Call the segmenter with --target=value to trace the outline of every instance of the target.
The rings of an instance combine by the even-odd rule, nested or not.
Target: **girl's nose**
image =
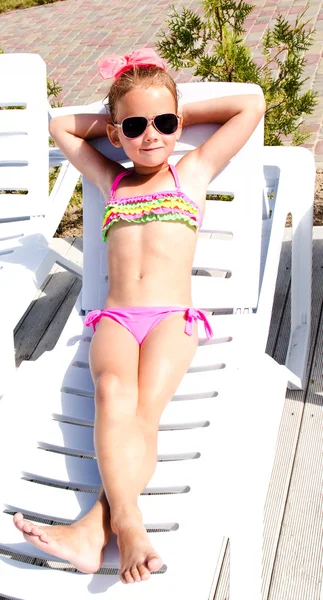
[[[152,122],[148,124],[148,125],[145,132],[145,139],[149,140],[151,139],[155,139],[158,137],[158,133]]]

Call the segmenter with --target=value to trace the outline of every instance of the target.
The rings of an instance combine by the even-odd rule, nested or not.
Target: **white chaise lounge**
[[[200,343],[191,366],[161,419],[158,443],[158,464],[155,474],[139,500],[147,530],[165,563],[165,568],[143,583],[125,587],[118,578],[118,554],[115,540],[106,548],[103,571],[95,575],[69,573],[67,565],[25,543],[12,524],[12,514],[19,510],[36,520],[69,523],[84,514],[94,502],[100,481],[93,448],[92,431],[94,416],[93,388],[88,365],[88,352],[91,333],[83,327],[84,314],[89,310],[102,307],[107,288],[105,246],[99,242],[103,197],[89,181],[84,182],[84,272],[82,293],[55,348],[32,364],[23,363],[0,404],[1,489],[0,546],[6,555],[0,558],[0,594],[13,599],[39,600],[73,596],[79,599],[135,600],[162,599],[213,600],[228,537],[230,541],[230,600],[267,600],[268,571],[272,566],[275,547],[266,556],[266,573],[261,594],[263,508],[275,453],[275,446],[287,383],[302,387],[307,357],[310,321],[311,253],[312,206],[315,174],[314,161],[310,152],[301,148],[264,148],[262,122],[245,147],[210,184],[209,193],[233,194],[233,202],[208,200],[204,222],[194,261],[193,296],[195,306],[212,311],[211,323],[215,333],[214,341]],[[287,367],[279,365],[265,353],[285,218],[289,211],[293,212],[292,328]],[[259,87],[243,84],[194,83],[182,85],[183,101],[219,95],[260,92]],[[210,126],[198,126],[185,131],[172,156],[174,162],[213,130]],[[116,153],[105,139],[94,142],[101,151],[124,162],[125,157]],[[268,201],[268,192],[274,192],[274,199]]]
[[[13,329],[23,315],[47,276],[57,258],[61,258],[50,247],[52,238],[68,204],[79,177],[78,171],[66,160],[57,160],[55,153],[49,153],[48,124],[50,109],[47,99],[47,87],[46,66],[41,57],[35,54],[17,54],[0,54],[0,262],[0,313],[7,315],[2,325],[2,342],[0,346],[0,397],[15,370],[13,339]],[[61,169],[53,189],[49,195],[49,166],[61,165]]]

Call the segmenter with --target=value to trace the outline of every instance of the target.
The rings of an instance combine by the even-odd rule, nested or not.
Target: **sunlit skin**
[[[26,540],[49,553],[69,561],[81,572],[94,572],[100,567],[103,557],[103,548],[107,544],[112,531],[118,535],[121,563],[121,581],[128,583],[148,580],[151,572],[159,570],[163,562],[150,543],[143,525],[140,511],[132,509],[130,514],[126,511],[116,512],[109,526],[108,509],[101,497],[88,516],[69,527],[59,526],[50,527],[34,525],[23,519],[20,513],[15,515],[14,522],[23,533]],[[168,165],[168,158],[181,134],[181,125],[174,135],[161,135],[151,123],[142,136],[132,140],[127,139],[120,129],[108,124],[107,134],[113,144],[118,147],[122,145],[127,155],[134,163],[135,171],[119,189],[119,195],[136,194],[143,194],[148,191],[173,188],[174,184]],[[105,306],[120,305],[119,298],[129,295],[119,282],[133,281],[135,273],[156,273],[156,256],[142,256],[140,228],[132,226],[128,230],[121,224],[114,227],[109,236],[109,261],[110,293]],[[175,245],[173,223],[149,223],[147,244],[152,244],[159,229],[162,234],[161,243],[166,247],[173,266],[175,290],[177,295],[182,294],[182,305],[191,305],[190,280],[187,276],[194,252],[196,233],[185,226],[180,227],[182,235],[176,236],[176,251],[171,252],[171,247]],[[175,100],[167,88],[152,87],[145,89],[134,89],[124,96],[118,106],[118,122],[128,116],[144,116],[149,119],[164,112],[176,112]],[[164,292],[167,277],[168,287],[172,272],[157,268],[157,272],[163,273],[162,277],[155,277],[155,283],[148,279],[152,304],[159,304]],[[150,460],[138,470],[137,481],[143,480],[143,488],[153,473]],[[189,351],[188,363],[192,359],[196,346],[197,338],[195,333]],[[127,257],[121,255],[125,243],[128,249]],[[181,329],[183,317],[175,314],[175,320],[180,322]],[[132,300],[137,294],[137,289],[132,289],[130,293]],[[179,273],[183,273],[183,282],[182,289]],[[134,243],[129,247],[129,235]],[[101,329],[107,324],[102,322]],[[147,291],[144,295],[147,303]]]
[[[172,135],[161,135],[151,122],[142,136],[131,140],[125,137],[121,128],[115,128],[111,123],[107,127],[107,133],[111,142],[117,147],[123,147],[128,157],[133,161],[136,175],[149,175],[162,170],[168,171],[168,159],[181,135],[181,124],[176,133]],[[176,109],[175,100],[170,91],[165,87],[152,87],[144,89],[136,88],[128,92],[119,103],[117,109],[117,122],[121,123],[124,118],[132,116],[143,116],[150,119],[159,114],[166,113],[176,113]],[[154,110],[152,113],[152,106]]]
[[[15,515],[14,522],[27,541],[48,553],[68,561],[77,569],[85,573],[95,573],[102,564],[104,547],[108,542],[112,532],[116,534],[120,553],[120,578],[123,583],[132,583],[146,580],[163,565],[163,561],[149,541],[138,504],[138,498],[150,481],[156,469],[158,424],[164,409],[175,393],[194,356],[198,340],[196,322],[191,336],[184,335],[184,315],[180,312],[169,316],[150,331],[140,347],[132,334],[110,318],[102,318],[93,337],[90,349],[90,368],[95,387],[95,409],[94,442],[103,487],[92,509],[81,519],[69,526],[38,526],[24,519],[20,512]],[[105,307],[146,306],[192,306],[191,285],[191,272],[197,239],[197,231],[179,222],[160,221],[138,224],[118,221],[108,233],[108,256],[109,292]],[[103,115],[70,115],[53,119],[50,125],[51,135],[67,157],[88,179],[98,186],[108,202],[112,181],[124,168],[105,157],[90,146],[86,140],[107,135],[114,146],[122,146],[134,165],[134,172],[120,181],[115,198],[149,194],[166,190],[174,190],[174,181],[167,162],[181,133],[182,119],[176,133],[169,136],[161,135],[151,123],[140,137],[130,140]],[[176,165],[182,190],[204,211],[206,189],[209,182],[240,149],[249,138],[265,111],[264,102],[255,95],[213,99],[191,103],[183,107],[183,126],[202,123],[219,123],[224,125],[199,147],[185,155]],[[117,123],[130,116],[143,116],[149,119],[166,112],[176,113],[175,99],[167,88],[153,85],[147,88],[137,87],[128,92],[117,104]]]

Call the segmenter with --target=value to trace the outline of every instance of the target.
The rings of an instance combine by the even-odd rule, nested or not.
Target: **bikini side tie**
[[[200,320],[204,322],[204,326],[207,339],[211,339],[213,336],[213,332],[209,322],[206,314],[204,311],[193,308],[188,308],[185,314],[186,320],[186,324],[185,331],[188,335],[192,335],[193,329],[193,321]]]

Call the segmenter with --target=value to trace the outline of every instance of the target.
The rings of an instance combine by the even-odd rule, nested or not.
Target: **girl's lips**
[[[148,152],[159,150],[162,148],[149,148],[147,149],[143,149],[143,151]]]

